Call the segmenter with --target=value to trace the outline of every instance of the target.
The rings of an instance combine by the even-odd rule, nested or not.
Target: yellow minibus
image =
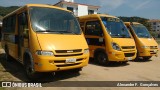
[[[138,58],[143,58],[144,60],[148,60],[153,56],[155,55],[156,57],[158,53],[158,45],[157,43],[151,35],[147,29],[144,25],[137,22],[125,22],[125,24],[130,32],[134,38],[136,44],[137,50],[137,56],[136,60],[140,59]]]
[[[86,66],[88,64],[89,56],[89,51],[88,46],[82,31],[81,32],[80,26],[76,18],[73,14],[73,13],[65,9],[49,5],[33,4],[28,4],[9,14],[3,18],[2,40],[2,46],[4,49],[6,53],[6,60],[9,60],[10,55],[12,57],[24,65],[26,72],[27,76],[31,79],[32,79],[36,78],[39,73],[44,72],[52,72],[64,70],[75,69],[76,71],[80,71],[82,67]]]
[[[126,62],[129,60],[134,60],[136,56],[136,48],[134,40],[132,36],[131,36],[123,22],[118,18],[114,16],[102,14],[90,14],[92,15],[82,16],[78,17],[80,24],[81,27],[85,35],[86,40],[89,46],[90,56],[90,57],[95,59],[99,64],[107,64],[111,61],[122,62]]]

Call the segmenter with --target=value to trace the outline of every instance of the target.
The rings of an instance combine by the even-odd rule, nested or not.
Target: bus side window
[[[103,36],[103,34],[101,26],[99,21],[90,21],[86,23],[85,30],[85,35],[90,35],[99,36]]]

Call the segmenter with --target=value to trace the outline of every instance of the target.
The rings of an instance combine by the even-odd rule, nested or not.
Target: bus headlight
[[[112,44],[112,48],[116,50],[121,51],[121,50],[118,44],[113,42],[110,44]]]
[[[89,49],[84,49],[84,54],[88,54],[89,53]]]
[[[35,53],[38,55],[51,56],[53,56],[54,55],[52,51],[43,51],[39,50]]]
[[[151,47],[148,46],[142,46],[143,49],[147,49]]]

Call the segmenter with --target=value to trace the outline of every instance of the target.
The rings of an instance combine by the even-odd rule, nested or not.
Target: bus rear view
[[[8,56],[11,56],[23,64],[24,64],[26,72],[28,76],[28,77],[32,79],[37,77],[36,76],[37,72],[52,72],[64,70],[75,69],[78,71],[83,67],[87,65],[88,63],[89,55],[88,46],[86,42],[77,20],[73,14],[71,12],[64,9],[48,5],[30,4],[21,8],[10,15],[9,15],[4,18],[4,22],[7,23],[8,18],[12,18],[13,15],[16,19],[17,23],[15,23],[14,30],[12,33],[6,31],[9,29],[6,29],[8,24],[4,25],[3,32],[3,43],[2,45],[6,52],[6,59],[8,59]],[[7,40],[11,35],[16,41]],[[14,47],[16,48],[11,48]]]
[[[134,38],[136,43],[137,51],[138,51],[136,60],[140,59],[138,58],[141,57],[145,60],[147,60],[151,58],[153,56],[157,56],[158,52],[158,45],[156,41],[154,39],[150,34],[146,27],[143,25],[139,23],[135,22],[125,22],[125,24],[131,33]]]

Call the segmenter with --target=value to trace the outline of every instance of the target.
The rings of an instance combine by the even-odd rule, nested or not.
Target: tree
[[[150,32],[151,30],[151,26],[149,22],[148,23],[149,19],[138,17],[137,16],[131,17],[124,17],[120,16],[119,18],[125,22],[138,22],[144,25],[145,27],[146,25],[146,27]]]
[[[19,6],[15,6],[5,7],[0,6],[0,16],[4,16],[15,10],[19,8]]]

